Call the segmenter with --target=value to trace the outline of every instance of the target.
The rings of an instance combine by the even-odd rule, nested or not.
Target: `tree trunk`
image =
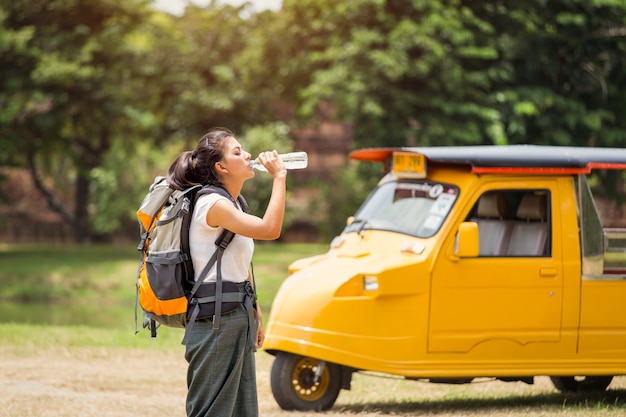
[[[88,211],[89,201],[89,189],[90,183],[89,179],[79,175],[76,180],[75,195],[75,216],[76,222],[74,229],[77,241],[81,243],[87,243],[91,238],[91,232],[89,215]]]
[[[69,209],[55,193],[54,190],[48,187],[43,180],[38,168],[34,151],[30,151],[27,155],[28,164],[30,175],[35,186],[45,199],[52,210],[60,215],[65,222],[70,225],[73,230],[76,241],[82,243],[89,241],[90,237],[90,232],[88,211],[89,197],[89,180],[81,176],[78,177],[76,182],[75,209],[74,213]]]

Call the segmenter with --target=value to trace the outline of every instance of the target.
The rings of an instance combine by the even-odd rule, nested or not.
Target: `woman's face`
[[[254,177],[254,172],[250,163],[251,157],[250,153],[244,151],[242,145],[233,137],[228,137],[224,139],[224,147],[223,149],[224,157],[221,163],[223,168],[226,168],[227,172],[223,174],[224,176],[240,177],[245,179]]]

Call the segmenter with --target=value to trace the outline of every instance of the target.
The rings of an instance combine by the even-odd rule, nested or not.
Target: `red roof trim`
[[[567,167],[569,168],[553,167],[472,167],[472,173],[479,174],[558,174],[562,175],[585,174],[589,174],[592,169],[613,169],[622,170],[626,169],[626,164],[612,163],[588,163],[586,167],[577,168]]]
[[[621,170],[626,169],[626,164],[622,163],[604,163],[592,162],[587,165],[587,166],[590,172],[593,169],[610,169]]]
[[[544,167],[472,167],[472,173],[477,174],[544,174],[542,175],[551,174],[567,175],[587,173],[590,171],[585,168],[566,168]]]

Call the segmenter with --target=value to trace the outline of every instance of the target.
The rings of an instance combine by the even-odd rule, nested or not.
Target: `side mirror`
[[[455,256],[462,258],[466,258],[477,257],[479,254],[479,239],[478,224],[474,222],[464,222],[460,224],[457,234],[455,245]]]

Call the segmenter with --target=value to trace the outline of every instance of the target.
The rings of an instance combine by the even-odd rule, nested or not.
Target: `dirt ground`
[[[185,417],[185,378],[186,364],[181,352],[173,351],[166,352],[132,350],[84,348],[21,350],[0,347],[0,417],[116,417],[120,416],[147,417],[161,416]],[[443,385],[359,375],[354,375],[352,391],[342,391],[333,409],[325,413],[286,412],[279,409],[272,396],[269,385],[269,375],[272,357],[263,351],[257,353],[258,383],[261,416],[277,417],[346,416],[379,416],[383,415],[426,416],[551,416],[559,415],[576,416],[617,416],[626,414],[626,380],[623,376],[614,381],[607,396],[588,404],[582,403],[573,404],[555,391],[547,378],[538,378],[535,385],[492,381],[459,386]]]

